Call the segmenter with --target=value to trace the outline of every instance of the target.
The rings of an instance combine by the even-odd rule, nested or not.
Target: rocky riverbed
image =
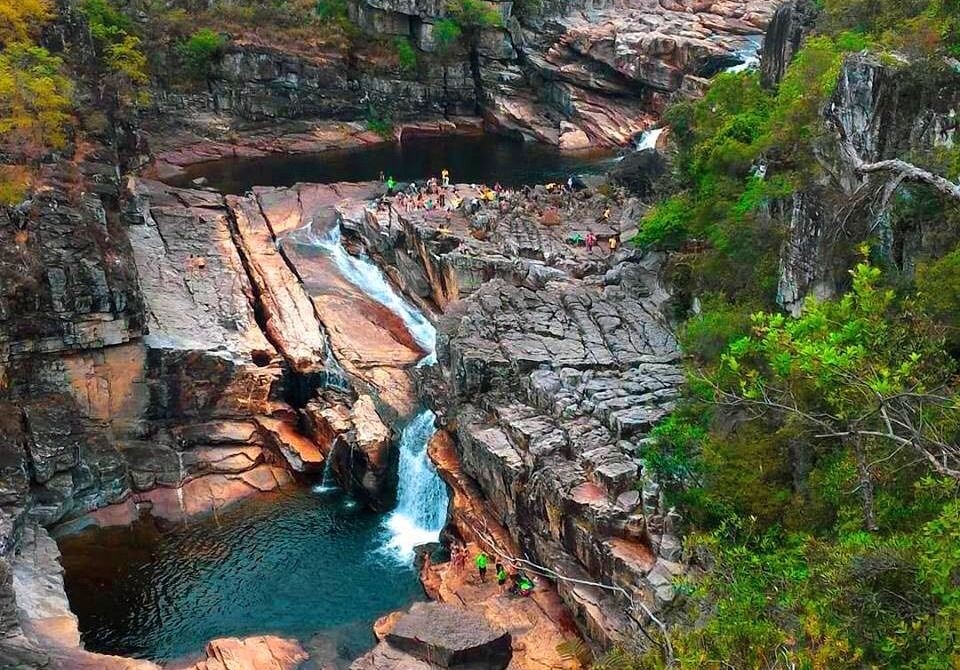
[[[665,295],[656,285],[656,260],[572,246],[565,241],[572,232],[594,230],[603,241],[620,233],[638,203],[589,191],[576,195],[549,194],[542,188],[506,195],[475,213],[408,211],[382,198],[382,184],[299,185],[292,188],[262,188],[240,198],[133,177],[113,195],[122,202],[122,219],[97,220],[97,208],[61,209],[55,192],[33,204],[48,227],[79,220],[93,234],[128,240],[124,256],[113,256],[115,243],[85,247],[90,268],[104,267],[105,300],[84,299],[91,284],[73,276],[75,255],[53,257],[45,272],[56,272],[58,257],[66,280],[48,298],[63,322],[99,324],[94,331],[51,326],[42,351],[35,351],[37,339],[7,328],[8,377],[23,398],[13,442],[24,446],[4,472],[24,478],[6,477],[5,536],[13,578],[7,585],[16,658],[69,666],[89,662],[133,667],[140,662],[99,659],[78,649],[77,623],[64,599],[56,548],[40,524],[123,525],[144,512],[176,522],[330,469],[341,484],[375,506],[389,504],[390,425],[411,414],[420,395],[440,412],[445,457],[436,460],[454,493],[452,536],[492,551],[529,555],[564,574],[631,586],[654,608],[669,603],[668,585],[654,580],[674,569],[669,519],[658,511],[655,492],[643,498],[628,492],[640,471],[635,451],[650,423],[667,410],[678,378],[675,345],[658,312]],[[514,630],[516,667],[525,667],[523,620],[558,642],[575,634],[549,580],[542,580],[541,606],[520,602],[521,610],[484,590],[458,587],[431,568],[423,576],[435,596],[489,617],[496,630]],[[402,291],[428,314],[439,315],[439,367],[416,368],[429,349],[405,312],[358,289],[356,253],[364,248]],[[635,625],[617,597],[559,582],[559,593],[585,632],[603,641],[623,624]],[[226,655],[262,656],[262,640],[211,643],[207,668]],[[36,231],[19,245],[23,254],[52,253]],[[450,189],[468,200],[476,189],[465,184]],[[532,656],[554,655],[548,644]],[[46,593],[39,606],[29,594]]]

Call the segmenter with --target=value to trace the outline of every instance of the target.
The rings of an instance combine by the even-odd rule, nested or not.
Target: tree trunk
[[[879,530],[876,522],[874,506],[874,492],[872,478],[867,463],[866,454],[860,437],[854,437],[851,444],[855,457],[858,478],[863,507],[865,529],[872,532]]]

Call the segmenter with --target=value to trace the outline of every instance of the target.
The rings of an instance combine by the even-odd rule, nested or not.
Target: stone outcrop
[[[573,151],[594,147],[627,145],[640,132],[656,123],[666,104],[676,96],[699,94],[711,76],[726,68],[755,61],[762,35],[778,4],[775,0],[676,0],[554,2],[518,13],[511,2],[487,2],[500,23],[474,31],[453,47],[440,48],[434,34],[437,23],[447,17],[446,3],[429,0],[351,0],[348,4],[350,19],[369,35],[408,39],[417,53],[417,68],[405,69],[375,45],[356,44],[351,54],[296,44],[270,44],[253,34],[235,35],[203,94],[174,93],[162,86],[154,94],[160,117],[150,124],[163,128],[167,117],[176,116],[176,126],[201,124],[214,112],[220,125],[237,128],[247,124],[302,119],[361,120],[374,110],[402,124],[419,119],[480,116],[495,130]],[[198,147],[201,154],[252,155],[261,150],[252,145],[236,147],[216,143]],[[294,132],[288,146],[322,146],[307,132]],[[159,133],[178,135],[174,126]]]
[[[919,65],[882,63],[878,56],[850,55],[843,64],[837,88],[823,112],[829,132],[816,146],[819,159],[825,168],[823,179],[773,207],[770,214],[782,221],[787,232],[782,251],[778,298],[781,305],[796,314],[806,296],[831,297],[847,286],[856,242],[878,237],[880,253],[909,276],[920,258],[940,255],[948,250],[937,247],[941,242],[924,230],[920,216],[902,226],[893,222],[891,196],[885,176],[860,175],[840,149],[842,140],[848,141],[861,160],[868,162],[926,153],[956,142],[960,104],[960,74],[948,69],[931,72]]]
[[[511,638],[509,633],[491,627],[487,620],[467,610],[433,602],[415,604],[410,610],[392,621],[380,645],[352,665],[351,670],[371,670],[390,667],[457,668],[488,668],[492,670],[503,670],[511,661]]]
[[[481,68],[486,116],[498,129],[564,147],[579,130],[589,139],[591,146],[615,146],[628,144],[638,133],[654,124],[671,96],[695,94],[703,89],[708,78],[724,69],[753,58],[776,3],[760,0],[741,2],[670,2],[624,3],[618,2],[564,3],[564,8],[535,19],[514,34],[522,66],[489,64],[489,74]]]
[[[241,639],[235,638],[221,638],[209,642],[205,650],[205,659],[182,669],[172,666],[167,670],[295,670],[309,657],[296,640],[291,640],[273,636],[255,636]]]
[[[770,87],[779,83],[795,53],[799,50],[804,39],[813,29],[818,11],[816,5],[808,0],[791,0],[779,6],[769,24],[765,35],[760,57],[761,81],[764,86]]]
[[[354,207],[379,191],[380,184],[264,191],[245,200],[133,179],[121,190],[111,154],[93,148],[75,166],[63,161],[44,172],[46,186],[18,209],[0,208],[0,411],[0,607],[4,613],[0,657],[29,667],[154,668],[151,664],[84,653],[65,602],[32,598],[59,577],[55,548],[43,561],[29,558],[48,544],[42,526],[65,523],[64,531],[92,524],[129,524],[145,511],[173,522],[220,509],[241,498],[289,485],[300,475],[318,475],[338,448],[357,454],[342,475],[372,497],[384,494],[392,439],[386,423],[407,412],[414,402],[410,369],[425,353],[399,318],[344,276],[329,257],[347,253],[338,242],[316,251],[308,241],[297,250],[298,266],[279,239],[320,221],[319,234],[337,229],[339,202]],[[326,412],[332,420],[321,431],[313,418]],[[358,323],[361,340],[354,342],[350,333]],[[343,404],[346,424],[335,418]]]
[[[528,668],[552,668],[558,670],[576,670],[579,666],[577,662],[561,655],[562,644],[580,639],[573,621],[563,604],[554,585],[548,579],[538,579],[530,597],[508,597],[492,579],[481,582],[472,564],[459,565],[455,562],[434,563],[426,559],[421,571],[421,580],[429,596],[434,600],[466,608],[484,617],[489,623],[510,633],[513,651],[510,668],[521,670]],[[518,545],[497,521],[496,510],[491,510],[475,480],[466,475],[460,462],[454,440],[447,431],[439,430],[429,444],[429,456],[451,491],[450,530],[462,543],[458,548],[473,557],[483,548],[496,562],[502,562],[510,574],[527,567],[512,560],[521,553]]]

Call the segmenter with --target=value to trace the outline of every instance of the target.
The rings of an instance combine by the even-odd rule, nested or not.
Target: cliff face
[[[897,223],[894,211],[897,202],[907,202],[919,193],[909,191],[910,183],[895,182],[891,174],[861,174],[843,148],[847,142],[859,159],[868,163],[894,157],[934,154],[937,147],[949,147],[956,141],[960,108],[960,74],[949,71],[929,71],[905,62],[897,64],[883,63],[877,56],[853,55],[844,61],[838,86],[823,113],[829,133],[817,142],[817,152],[824,176],[813,187],[795,194],[788,202],[782,203],[782,219],[788,232],[782,253],[778,298],[783,307],[797,313],[806,295],[833,296],[846,284],[852,254],[858,242],[873,239],[886,260],[910,277],[918,260],[947,251],[937,247],[937,238],[924,228],[922,217],[910,217],[909,222]]]
[[[172,189],[155,182],[133,179],[121,189],[115,167],[90,159],[77,165],[58,163],[31,202],[0,214],[2,294],[0,469],[0,606],[16,615],[4,618],[0,659],[42,665],[48,657],[39,647],[77,649],[76,623],[65,603],[31,607],[35,595],[59,590],[42,586],[56,560],[56,549],[41,526],[128,523],[144,510],[173,521],[220,508],[242,497],[283,486],[302,473],[319,473],[329,457],[342,481],[379,505],[389,498],[387,475],[392,439],[386,423],[411,411],[414,399],[409,369],[425,354],[400,319],[354,285],[310,246],[282,246],[277,241],[314,221],[337,227],[339,205],[353,207],[380,191],[380,184],[271,190],[246,198],[227,198],[211,192]],[[37,564],[35,547],[53,547],[51,560]],[[73,651],[59,667],[81,667]]]
[[[351,20],[370,38],[408,38],[417,55],[417,67],[404,72],[386,53],[361,47],[349,55],[334,50],[316,53],[291,44],[275,45],[240,36],[232,42],[203,94],[172,93],[162,87],[154,94],[161,117],[175,110],[199,116],[210,110],[245,121],[300,118],[363,119],[373,111],[399,120],[440,116],[481,115],[500,131],[570,149],[628,144],[636,134],[655,123],[668,101],[677,96],[695,94],[721,69],[756,59],[762,36],[777,4],[774,0],[744,0],[710,3],[665,0],[661,2],[548,5],[533,14],[516,9],[513,2],[491,2],[484,5],[499,17],[500,25],[467,30],[466,38],[451,48],[441,48],[434,34],[436,24],[448,15],[446,4],[432,0],[352,0],[348,5]]]
[[[665,611],[674,598],[671,578],[682,571],[674,518],[663,508],[653,481],[638,490],[635,484],[643,479],[643,444],[650,427],[670,410],[682,379],[677,346],[659,311],[667,295],[658,285],[659,259],[622,252],[611,255],[605,241],[634,218],[636,202],[594,194],[581,199],[551,194],[539,186],[529,198],[519,194],[502,199],[498,211],[440,217],[400,211],[390,216],[371,213],[353,224],[410,293],[442,309],[438,332],[440,366],[421,383],[454,445],[438,465],[450,478],[469,477],[484,502],[454,505],[454,524],[464,538],[508,556],[512,546],[535,562],[559,573],[558,592],[586,634],[603,643],[636,643],[650,614]],[[572,232],[593,230],[604,246],[588,251],[564,241]],[[496,545],[484,541],[499,525],[507,532]],[[594,581],[613,586],[611,590],[589,585]]]

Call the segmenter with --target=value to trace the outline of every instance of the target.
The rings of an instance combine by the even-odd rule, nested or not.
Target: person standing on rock
[[[504,590],[504,587],[508,578],[508,574],[503,565],[499,561],[496,565],[496,573],[497,583],[500,588],[501,592]]]
[[[597,238],[593,231],[588,231],[585,239],[587,250],[588,252],[592,252],[593,247],[597,244]]]
[[[475,564],[478,570],[481,582],[485,582],[487,567],[489,559],[485,552],[481,550],[475,559]]]
[[[449,187],[450,183],[450,174],[448,170],[444,168],[441,173],[442,183],[443,187]]]

